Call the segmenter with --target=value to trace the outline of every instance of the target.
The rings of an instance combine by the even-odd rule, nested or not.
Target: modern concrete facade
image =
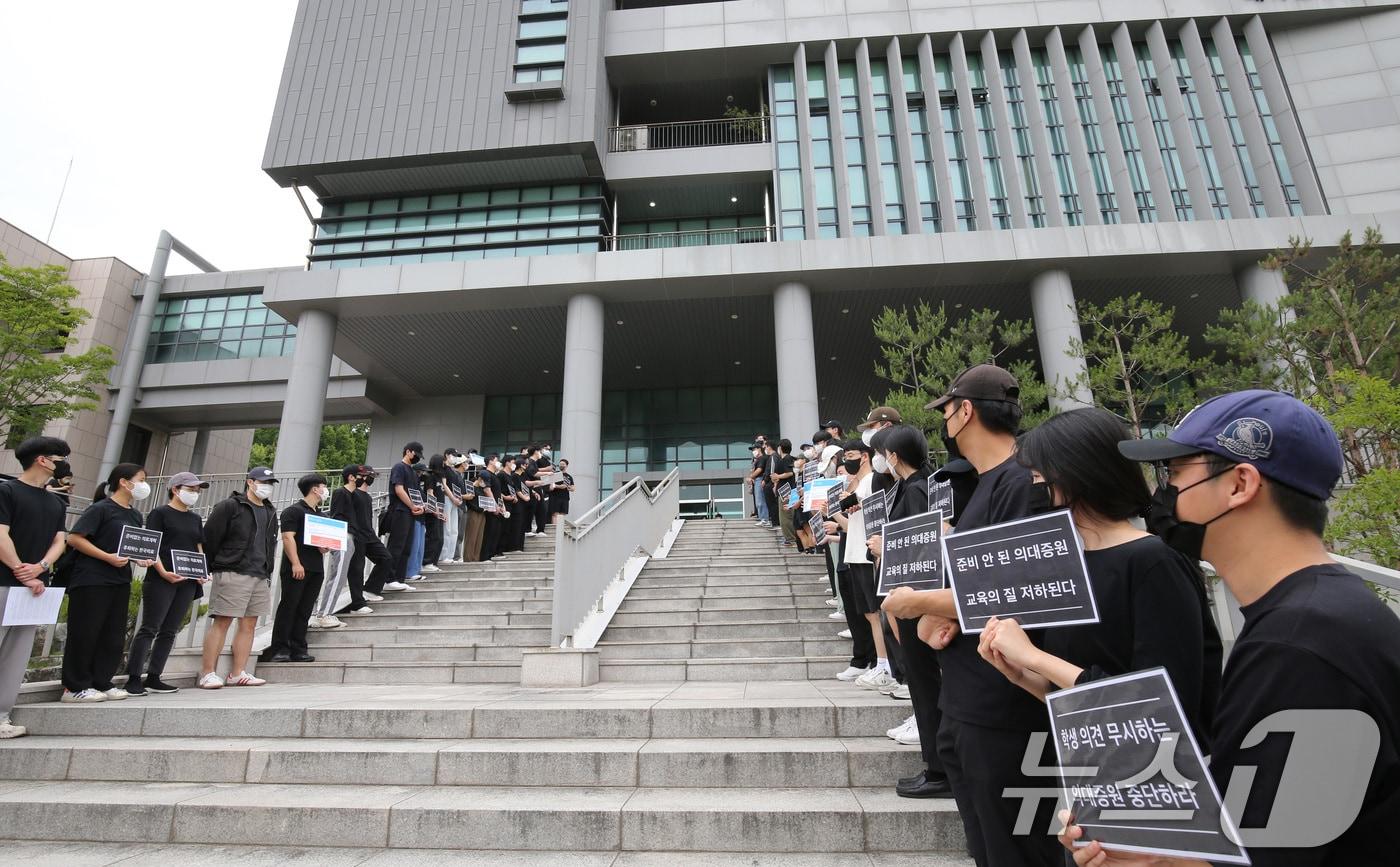
[[[884,305],[944,303],[953,317],[979,306],[1036,324],[1035,356],[1064,409],[1091,399],[1072,384],[1083,365],[1066,352],[1078,328],[1071,305],[1137,291],[1176,308],[1178,326],[1197,338],[1222,308],[1278,294],[1278,280],[1254,265],[1296,235],[1324,247],[1369,225],[1400,239],[1400,3],[1356,0],[1054,0],[1008,3],[962,0],[547,0],[301,1],[262,165],[277,183],[307,189],[320,204],[306,267],[168,278],[163,294],[196,299],[253,291],[297,333],[265,337],[254,358],[148,363],[140,378],[144,398],[133,417],[283,425],[278,466],[307,466],[321,419],[371,419],[371,462],[392,461],[404,441],[493,449],[548,438],[584,483],[573,505],[585,509],[624,476],[678,465],[709,486],[746,465],[748,439],[760,430],[802,441],[831,415],[853,423],[889,387],[874,377],[872,319]]]

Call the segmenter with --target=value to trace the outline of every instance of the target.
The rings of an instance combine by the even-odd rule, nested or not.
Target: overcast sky
[[[0,0],[0,217],[42,240],[48,232],[70,157],[74,166],[49,243],[73,258],[117,256],[142,272],[149,267],[158,232],[164,227],[222,270],[303,264],[310,227],[291,190],[279,187],[259,169],[296,3],[285,0]],[[171,274],[197,270],[174,256]]]

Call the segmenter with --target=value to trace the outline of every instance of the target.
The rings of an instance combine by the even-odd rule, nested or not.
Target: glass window
[[[533,45],[522,45],[517,48],[516,64],[532,64],[555,63],[563,62],[565,58],[565,45],[562,41],[557,43]]]

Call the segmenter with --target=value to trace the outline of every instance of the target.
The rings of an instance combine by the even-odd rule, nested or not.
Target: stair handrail
[[[631,558],[641,552],[648,556],[656,549],[679,512],[680,470],[677,466],[652,488],[639,476],[634,477],[599,503],[575,519],[566,519],[556,524],[551,646],[567,646],[579,624],[597,607],[610,584],[621,575]]]

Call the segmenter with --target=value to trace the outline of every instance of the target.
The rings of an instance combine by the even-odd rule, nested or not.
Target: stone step
[[[321,684],[393,684],[518,683],[520,676],[520,660],[426,661],[322,661],[319,657],[314,663],[281,663],[259,662],[258,675],[271,682]]]
[[[339,785],[352,784],[419,786],[510,786],[665,787],[681,781],[692,787],[820,788],[881,786],[919,770],[919,748],[900,745],[885,737],[863,738],[556,739],[400,739],[273,738],[89,737],[32,736],[0,743],[0,779],[36,781],[114,781]]]
[[[795,622],[799,620],[814,620],[832,610],[823,604],[813,604],[800,607],[789,604],[784,606],[774,606],[762,608],[721,608],[677,609],[654,611],[618,611],[611,622],[615,626],[666,625],[671,626],[767,621]]]
[[[260,845],[272,839],[283,845],[412,848],[488,849],[506,841],[532,851],[703,851],[811,853],[948,851],[961,846],[960,821],[951,801],[913,801],[896,798],[891,788],[709,789],[556,787],[543,799],[535,788],[437,786],[66,782],[13,784],[0,792],[0,826],[29,840],[64,840],[80,829],[85,841],[202,843],[226,845]]]
[[[631,593],[619,608],[618,614],[665,611],[688,609],[692,611],[741,609],[756,610],[775,607],[824,608],[827,595],[818,590],[799,595],[791,592],[754,596],[703,596],[698,593],[687,596],[633,598]]]
[[[466,613],[489,612],[512,613],[552,613],[552,599],[513,599],[494,597],[482,598],[426,598],[416,595],[408,599],[401,597],[371,604],[376,613],[406,614],[419,612],[430,613]]]
[[[758,594],[772,593],[782,595],[790,595],[796,598],[812,596],[820,597],[829,595],[826,581],[803,580],[782,585],[722,585],[712,586],[689,584],[677,584],[654,581],[644,582],[639,578],[627,595],[627,600],[687,597],[698,597],[703,599],[731,597],[748,597]]]
[[[603,639],[618,641],[638,641],[725,638],[773,639],[778,638],[829,638],[845,625],[823,618],[803,620],[756,620],[745,622],[702,624],[689,623],[674,625],[612,625],[604,633]]]
[[[342,646],[376,646],[386,644],[470,643],[520,647],[542,647],[548,644],[550,636],[549,627],[524,626],[441,627],[399,626],[375,626],[377,614],[348,616],[349,626],[328,630],[311,630],[308,634],[308,644],[313,648],[327,645]]]
[[[382,610],[375,605],[373,615],[364,615],[363,619],[371,623],[377,628],[407,626],[430,628],[447,628],[454,627],[477,628],[487,626],[549,626],[551,619],[551,613],[495,611],[471,611],[468,603],[462,603],[468,606],[467,612],[434,611],[400,612],[392,608]]]
[[[760,657],[661,659],[600,659],[600,680],[611,682],[671,682],[675,680],[729,682],[806,679],[825,680],[832,678],[834,673],[844,668],[849,661],[849,653],[824,657]]]
[[[369,646],[348,645],[344,646],[326,645],[315,646],[313,655],[318,662],[429,662],[520,661],[524,647],[481,645],[465,643],[440,643],[436,644],[380,644]]]
[[[833,637],[828,639],[714,639],[695,641],[653,641],[649,642],[599,641],[600,660],[627,659],[703,659],[726,658],[781,657],[805,658],[811,656],[827,657],[838,656],[849,651],[850,641]]]

